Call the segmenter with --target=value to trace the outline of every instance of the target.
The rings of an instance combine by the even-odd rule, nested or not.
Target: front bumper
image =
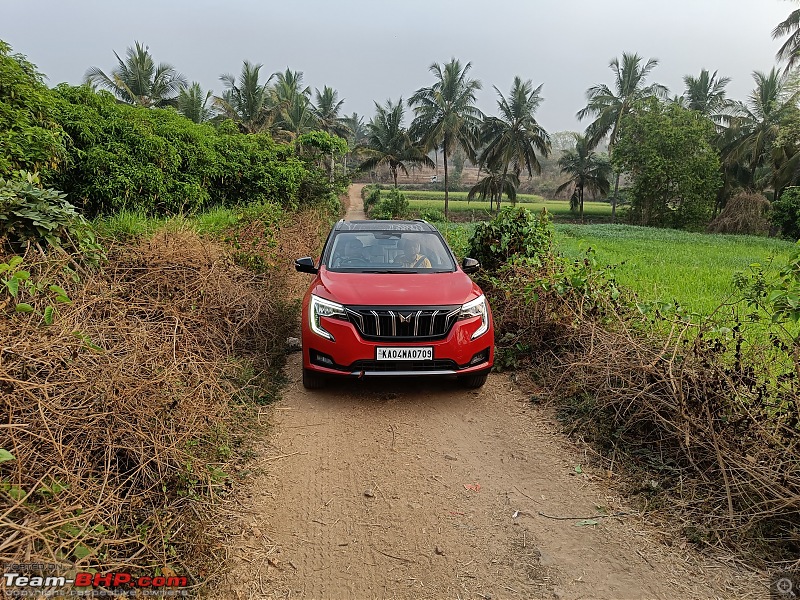
[[[316,372],[333,376],[374,377],[385,377],[473,375],[489,371],[493,365],[494,353],[494,334],[491,316],[489,330],[475,340],[471,339],[472,334],[480,327],[481,319],[477,317],[456,322],[446,337],[441,339],[410,342],[396,341],[389,339],[378,341],[363,339],[351,322],[332,318],[322,318],[324,328],[332,334],[335,341],[328,340],[311,331],[307,314],[304,309],[302,335],[304,368]],[[377,351],[379,347],[407,348],[433,347],[433,360],[421,361],[377,361]]]

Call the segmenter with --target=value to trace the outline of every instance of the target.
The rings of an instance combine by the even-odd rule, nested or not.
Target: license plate
[[[433,360],[433,347],[377,347],[377,361],[406,361]]]

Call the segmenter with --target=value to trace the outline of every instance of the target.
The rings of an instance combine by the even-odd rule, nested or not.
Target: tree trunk
[[[444,213],[445,221],[449,221],[449,206],[448,183],[448,171],[447,152],[447,148],[445,144],[443,147],[443,155],[444,177],[445,196],[445,200]]]
[[[583,224],[584,222],[584,186],[580,184],[579,191],[579,203],[580,223]]]
[[[391,169],[392,174],[394,182],[394,186],[396,190],[398,186],[397,177],[397,169],[396,167]]]
[[[616,223],[616,211],[617,195],[619,187],[620,173],[617,173],[616,176],[615,181],[614,194],[612,198],[612,223]]]

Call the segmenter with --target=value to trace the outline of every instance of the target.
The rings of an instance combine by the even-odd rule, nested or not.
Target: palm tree
[[[310,98],[312,92],[308,86],[303,86],[303,73],[299,71],[292,71],[288,68],[283,72],[274,73],[275,82],[270,91],[270,103],[276,115],[272,130],[277,136],[291,139],[314,128],[315,118]]]
[[[796,9],[790,13],[787,19],[777,25],[772,33],[772,38],[777,39],[788,35],[788,37],[779,50],[776,55],[778,61],[786,60],[787,64],[785,70],[787,72],[796,65],[800,57],[800,9]]]
[[[725,88],[731,80],[729,77],[718,77],[716,70],[712,75],[707,69],[702,69],[698,78],[687,74],[683,79],[686,86],[683,105],[690,110],[694,110],[709,118],[718,125],[723,121],[724,115],[732,106],[733,102],[727,98]]]
[[[259,82],[261,64],[254,64],[244,60],[238,83],[234,76],[229,74],[223,74],[220,78],[226,88],[222,96],[214,98],[216,104],[222,111],[226,115],[239,123],[240,128],[247,133],[253,133],[258,132],[268,127],[272,116],[268,105],[269,95],[268,80],[264,83]]]
[[[149,48],[135,41],[135,46],[127,48],[125,60],[121,59],[118,54],[113,52],[119,64],[108,77],[99,67],[90,67],[85,73],[85,83],[110,90],[116,97],[125,103],[147,107],[162,107],[174,104],[178,93],[188,85],[186,78],[167,63],[155,64]]]
[[[347,138],[350,131],[346,119],[340,116],[340,113],[344,100],[338,100],[338,92],[329,86],[324,86],[322,92],[318,89],[315,90],[315,100],[313,108],[314,115],[317,121],[317,125],[319,129],[332,135],[336,135],[343,138]]]
[[[204,94],[199,83],[193,82],[191,86],[180,91],[177,100],[177,110],[184,116],[196,123],[202,123],[210,119],[214,111],[207,107],[209,99],[212,97],[212,90]]]
[[[402,126],[404,113],[402,97],[397,104],[388,99],[385,107],[375,103],[376,115],[367,126],[367,143],[364,150],[368,157],[358,168],[362,171],[371,169],[381,165],[387,165],[392,175],[396,189],[398,170],[408,175],[407,165],[414,164],[433,167],[433,163],[423,150],[419,147],[414,145],[408,133]]]
[[[529,177],[541,173],[541,167],[537,155],[537,151],[544,157],[549,156],[551,145],[549,134],[537,122],[534,115],[543,99],[540,95],[542,84],[534,89],[530,80],[524,82],[517,75],[513,82],[509,97],[507,99],[498,88],[494,87],[499,98],[497,102],[500,116],[487,118],[483,125],[483,137],[485,144],[479,163],[486,166],[489,172],[502,170],[503,182],[511,166],[518,182],[521,172],[527,171]]]
[[[608,64],[614,74],[613,90],[604,84],[599,84],[588,89],[586,93],[587,106],[576,113],[579,121],[592,116],[595,120],[587,127],[586,132],[590,145],[594,147],[609,135],[609,150],[613,152],[613,147],[619,138],[621,124],[623,117],[629,113],[637,101],[651,97],[666,98],[669,92],[665,86],[658,84],[644,85],[646,78],[658,64],[658,60],[652,58],[642,65],[643,58],[636,54],[623,53],[622,64],[616,57]],[[612,222],[616,217],[616,202],[619,185],[620,174],[617,172],[612,200]]]
[[[725,120],[728,127],[723,139],[723,160],[726,167],[734,168],[739,172],[746,171],[745,186],[762,189],[772,184],[777,198],[780,194],[778,176],[782,163],[792,157],[783,156],[779,148],[774,147],[782,123],[797,113],[797,104],[800,92],[789,92],[786,86],[787,76],[774,68],[768,74],[754,71],[753,76],[756,86],[749,96],[747,103],[737,102]],[[771,169],[769,177],[759,179],[758,173],[766,168]]]
[[[581,223],[584,218],[584,195],[586,191],[596,194],[608,194],[610,187],[611,165],[606,157],[597,155],[594,151],[587,136],[574,133],[575,145],[574,149],[565,151],[559,159],[558,163],[562,173],[570,175],[570,179],[560,186],[555,192],[559,193],[574,185],[574,193],[577,197]]]
[[[437,81],[431,86],[417,90],[407,102],[414,109],[415,117],[411,127],[411,134],[414,139],[420,141],[425,149],[440,149],[443,155],[445,186],[445,220],[448,216],[449,201],[448,174],[448,157],[457,147],[461,147],[469,158],[474,161],[478,142],[478,133],[483,113],[476,107],[476,91],[482,88],[481,82],[469,78],[468,74],[471,68],[471,62],[463,66],[454,58],[442,67],[437,63],[433,63],[429,69],[436,77]]]
[[[512,203],[516,203],[517,188],[519,187],[520,181],[519,176],[514,172],[508,173],[507,171],[501,172],[497,169],[489,170],[488,174],[469,190],[467,200],[470,201],[478,197],[483,201],[488,197],[490,201],[490,210],[492,210],[493,202],[496,202],[496,207],[499,211],[502,196],[506,195]]]

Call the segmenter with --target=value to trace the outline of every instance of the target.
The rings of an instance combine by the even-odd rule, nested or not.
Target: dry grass
[[[77,567],[145,571],[168,567],[198,584],[217,568],[214,497],[225,493],[235,476],[237,427],[249,404],[246,396],[257,389],[251,378],[269,368],[272,359],[281,351],[293,314],[286,314],[281,276],[258,276],[234,264],[219,247],[187,232],[161,232],[148,241],[111,250],[108,264],[99,271],[84,273],[80,283],[67,283],[63,260],[28,255],[25,264],[36,280],[62,285],[73,303],[59,305],[54,324],[44,327],[40,314],[5,314],[0,321],[0,446],[16,457],[0,466],[0,561],[70,563]],[[41,314],[48,300],[42,294],[34,303]]]
[[[766,235],[770,229],[770,223],[768,217],[770,210],[770,203],[762,194],[741,192],[729,200],[721,212],[708,226],[706,231],[710,233],[733,234]]]

